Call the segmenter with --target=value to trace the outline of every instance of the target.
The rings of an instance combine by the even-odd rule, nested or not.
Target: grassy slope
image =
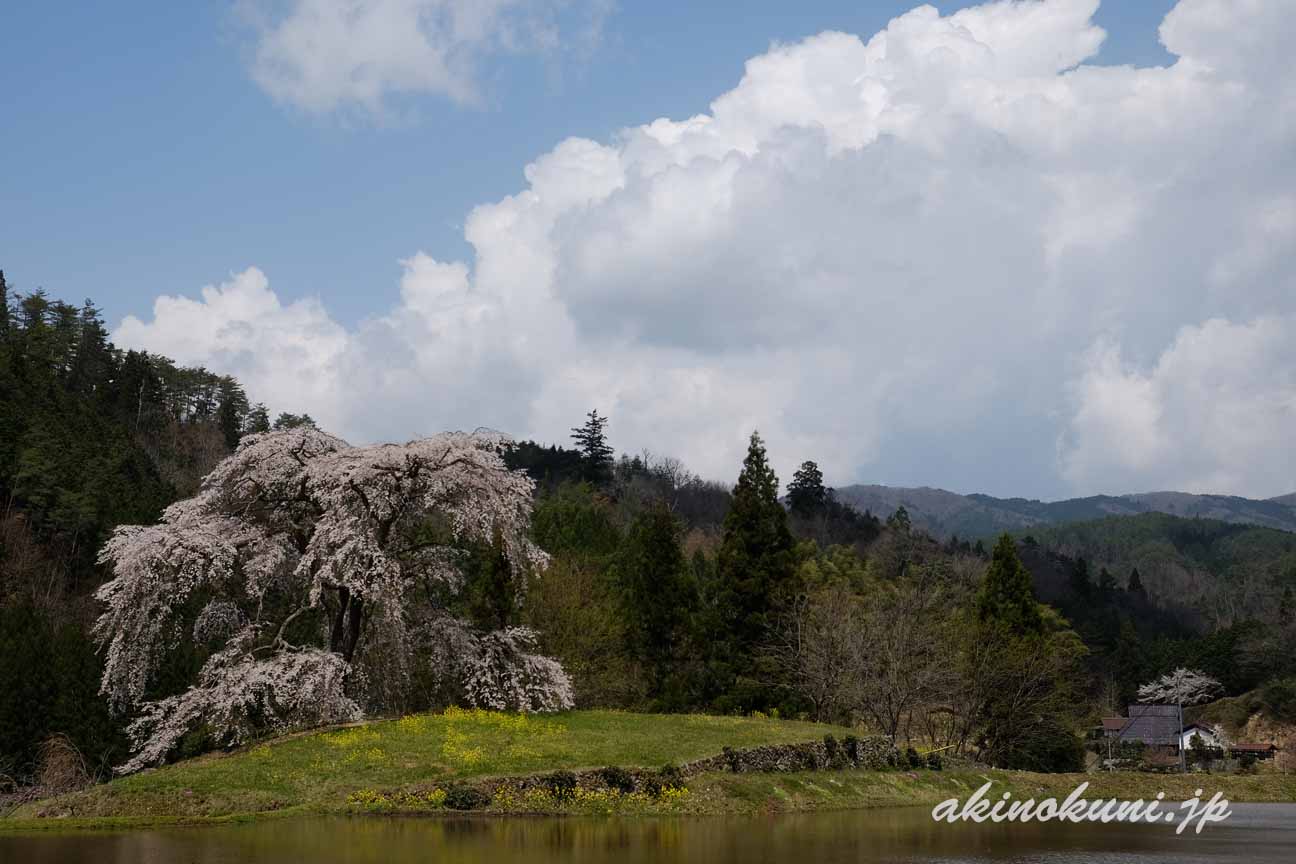
[[[459,778],[533,773],[563,768],[589,768],[612,765],[655,768],[716,754],[725,746],[739,747],[813,740],[827,733],[848,734],[849,730],[793,721],[696,715],[649,715],[602,711],[580,711],[545,717],[453,710],[445,714],[423,715],[269,742],[229,754],[213,754],[113,781],[57,800],[56,810],[72,816],[209,817],[302,807],[325,810],[344,806],[349,793],[361,789],[389,789],[445,782]],[[50,801],[22,807],[14,816],[30,816],[50,807]]]
[[[657,767],[717,753],[724,747],[813,740],[830,732],[841,737],[849,730],[791,721],[688,715],[645,715],[590,710],[543,718],[473,712],[426,715],[279,740],[226,755],[209,755],[24,808],[0,823],[0,831],[61,827],[101,827],[187,820],[234,819],[280,814],[356,811],[346,798],[357,790],[420,790],[455,779],[608,765]],[[560,805],[550,800],[516,801],[495,809],[513,812],[721,813],[932,804],[953,796],[963,797],[988,779],[1019,797],[1064,796],[1081,781],[1091,782],[1087,797],[1150,797],[1163,790],[1171,801],[1189,798],[1199,786],[1245,801],[1296,801],[1296,776],[1211,777],[1126,774],[1046,775],[1017,772],[953,770],[942,772],[826,772],[791,774],[712,774],[690,779],[688,795],[665,801],[588,799]],[[32,820],[42,810],[72,818]]]

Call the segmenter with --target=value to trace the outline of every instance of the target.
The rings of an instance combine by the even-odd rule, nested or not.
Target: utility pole
[[[1179,754],[1179,758],[1181,773],[1186,773],[1186,756],[1183,744],[1183,705],[1181,699],[1177,704],[1178,708],[1179,726],[1179,733],[1177,743]]]

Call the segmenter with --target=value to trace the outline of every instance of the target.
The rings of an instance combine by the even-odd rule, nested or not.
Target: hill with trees
[[[0,271],[0,760],[0,774],[27,776],[40,742],[55,733],[68,735],[97,771],[126,755],[121,726],[98,693],[102,664],[86,634],[100,610],[92,595],[105,578],[96,562],[99,551],[116,525],[154,522],[168,504],[197,490],[199,479],[231,452],[243,434],[272,427],[266,407],[250,404],[237,380],[201,369],[180,367],[166,358],[113,347],[99,312],[90,300],[74,306],[39,292],[15,294]],[[309,418],[283,415],[278,424],[309,422]]]
[[[963,495],[929,487],[908,488],[873,485],[851,485],[837,490],[839,500],[859,510],[886,514],[904,506],[915,526],[939,538],[989,539],[1005,531],[1012,532],[1077,521],[1155,513],[1296,531],[1296,494],[1265,500],[1219,495],[1206,495],[1175,492],[1156,492],[1115,496],[1103,495],[1049,502],[1022,498],[999,498],[982,494]]]

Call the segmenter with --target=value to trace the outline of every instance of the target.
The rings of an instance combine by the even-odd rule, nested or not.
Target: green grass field
[[[49,802],[28,805],[12,815],[20,818],[53,809],[73,817],[206,817],[265,812],[293,808],[328,810],[345,806],[348,796],[357,790],[398,788],[471,778],[606,766],[657,768],[719,753],[723,748],[815,740],[826,734],[848,735],[847,729],[793,721],[698,715],[653,715],[603,711],[581,711],[545,716],[452,710],[442,714],[425,714],[272,741],[228,754],[213,754],[123,778]]]
[[[0,831],[136,826],[174,822],[262,818],[310,813],[392,812],[436,809],[393,793],[423,794],[457,780],[607,766],[657,768],[719,753],[723,748],[797,742],[850,734],[845,728],[773,719],[583,711],[544,716],[453,710],[279,739],[227,754],[212,754],[23,807],[0,822]],[[1203,787],[1207,796],[1218,790],[1237,801],[1296,801],[1296,776],[1272,774],[1248,776],[1118,774],[1054,775],[963,769],[940,771],[830,771],[784,774],[708,774],[688,779],[686,792],[657,799],[598,792],[559,802],[541,795],[501,797],[490,808],[497,813],[674,814],[765,812],[933,804],[950,797],[963,797],[989,779],[1016,797],[1063,797],[1084,780],[1092,784],[1085,797],[1149,798],[1163,791],[1169,800],[1184,800]]]

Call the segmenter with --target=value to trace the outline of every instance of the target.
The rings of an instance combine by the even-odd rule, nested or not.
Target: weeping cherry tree
[[[1181,770],[1186,770],[1186,756],[1182,745],[1183,729],[1183,706],[1196,705],[1211,701],[1221,693],[1222,687],[1219,681],[1198,671],[1181,668],[1139,687],[1138,692],[1139,701],[1145,703],[1176,705],[1178,709],[1179,733],[1178,746]]]
[[[470,549],[490,546],[502,551],[518,592],[547,559],[527,538],[533,485],[525,474],[506,469],[499,452],[508,439],[493,432],[448,433],[402,445],[354,447],[315,428],[303,427],[249,436],[205,478],[197,496],[169,506],[158,525],[119,527],[99,555],[115,577],[96,593],[106,607],[93,632],[106,653],[102,690],[116,711],[135,715],[128,728],[135,756],[118,770],[127,772],[164,761],[191,732],[218,746],[236,746],[259,734],[357,719],[417,681],[438,681],[470,705],[527,711],[558,710],[572,706],[572,684],[557,661],[530,653],[536,634],[522,627],[482,633],[453,612],[452,601],[464,585],[464,564]],[[160,670],[188,640],[204,662],[191,685],[181,693],[152,699]]]

